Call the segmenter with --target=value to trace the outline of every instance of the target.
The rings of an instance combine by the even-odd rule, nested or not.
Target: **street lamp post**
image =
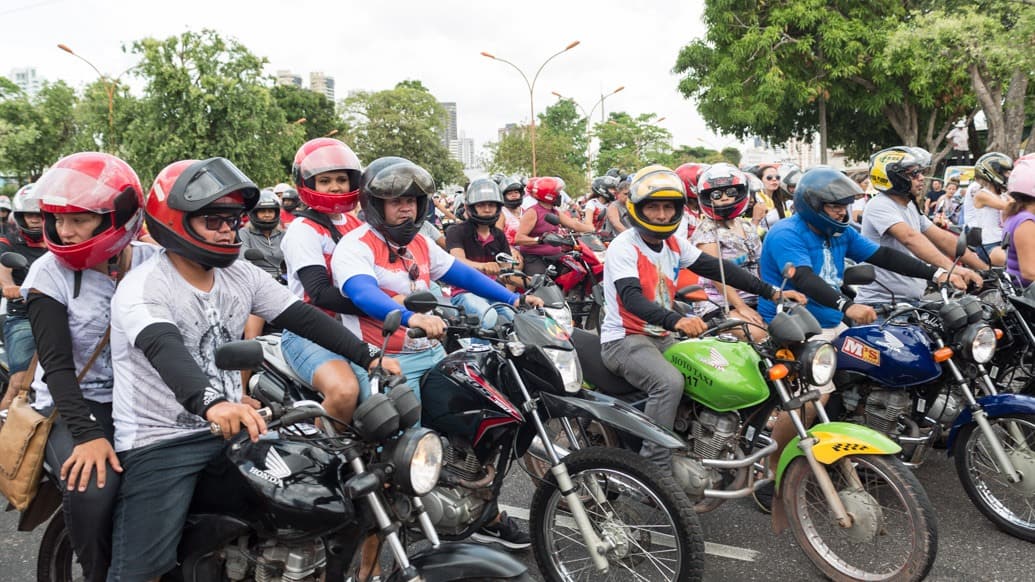
[[[568,45],[563,49],[552,55],[541,64],[530,82],[527,76],[521,69],[511,62],[484,51],[480,53],[482,56],[507,64],[516,70],[524,80],[529,91],[531,123],[530,131],[530,135],[532,155],[532,171],[533,175],[537,175],[536,140],[536,130],[534,100],[534,87],[539,75],[545,66],[553,59],[563,53],[577,46],[581,42],[576,40]]]
[[[605,99],[625,89],[623,85],[606,94],[602,95],[587,113],[586,110],[573,99],[565,97],[556,91],[550,92],[560,99],[569,99],[579,108],[586,117],[587,121],[586,130],[586,136],[587,178],[592,181],[592,175],[591,156],[592,152],[591,143],[591,137],[592,115],[597,107],[601,105],[602,118],[600,123],[604,122],[603,116],[604,112],[602,105]]]
[[[57,45],[58,48],[83,61],[97,73],[99,80],[104,82],[108,100],[109,140],[109,148],[113,154],[115,149],[114,140],[114,124],[113,109],[114,93],[117,86],[116,81],[125,71],[114,79],[103,73],[91,62],[84,57],[75,52],[67,45],[62,43]]]

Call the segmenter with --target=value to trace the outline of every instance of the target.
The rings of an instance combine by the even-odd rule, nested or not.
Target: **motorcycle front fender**
[[[848,455],[858,454],[879,455],[896,455],[901,451],[901,447],[886,436],[869,427],[845,422],[830,422],[815,425],[807,431],[809,435],[815,438],[816,442],[812,449],[817,460],[821,463],[829,465]],[[785,469],[794,459],[805,454],[798,446],[801,437],[795,436],[784,449],[781,455],[776,474],[776,485],[778,490]]]
[[[455,580],[499,579],[520,577],[527,573],[527,567],[506,553],[485,546],[468,543],[444,543],[438,548],[429,548],[410,557],[411,563],[417,570],[425,582],[445,582]],[[387,579],[391,582],[397,582],[402,572],[398,571]]]
[[[990,419],[1014,414],[1026,414],[1035,415],[1035,397],[1021,394],[1001,393],[1001,394],[985,396],[977,399],[977,403],[984,409]],[[954,422],[948,438],[946,447],[951,457],[954,443],[960,429],[974,421],[973,414],[970,408],[964,408]]]
[[[544,392],[539,395],[550,417],[561,416],[591,418],[618,430],[669,449],[681,449],[686,447],[685,443],[672,432],[658,425],[643,413],[623,402],[604,394],[595,391],[581,390],[578,397],[556,395]]]

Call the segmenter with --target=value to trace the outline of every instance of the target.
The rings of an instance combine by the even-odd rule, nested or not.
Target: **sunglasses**
[[[406,263],[406,261],[414,261],[413,257],[409,256],[408,250],[404,247],[400,247],[397,249],[393,249],[389,244],[389,262],[393,263],[400,260]],[[411,282],[416,282],[419,278],[420,274],[420,270],[418,266],[415,262],[411,262],[408,267],[407,271],[408,277]]]
[[[236,230],[240,227],[242,220],[242,215],[203,215],[204,225],[207,230],[214,231],[219,231],[224,223],[232,230]]]
[[[709,199],[712,201],[717,201],[725,197],[735,198],[739,193],[737,188],[727,188],[725,189],[721,189],[711,190],[708,194]]]
[[[923,177],[923,171],[919,169],[916,169],[911,171],[906,173],[906,174],[909,178],[914,179],[919,177]]]
[[[769,176],[765,176],[764,179],[767,180],[778,180],[779,178],[780,177],[776,175],[773,175]]]

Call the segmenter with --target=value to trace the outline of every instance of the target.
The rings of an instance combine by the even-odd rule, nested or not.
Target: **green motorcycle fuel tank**
[[[665,350],[664,357],[684,375],[685,381],[684,390],[689,397],[712,410],[723,412],[737,410],[758,404],[769,398],[769,387],[760,370],[761,359],[751,345],[731,339],[713,338],[685,340]]]

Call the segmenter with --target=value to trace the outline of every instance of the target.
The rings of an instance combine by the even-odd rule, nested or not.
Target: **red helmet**
[[[308,207],[322,213],[337,214],[351,211],[357,205],[362,171],[360,162],[355,153],[341,141],[331,138],[316,138],[305,143],[297,150],[292,167],[292,176],[301,199]],[[351,191],[344,194],[320,193],[315,190],[315,175],[330,171],[345,171],[348,175]]]
[[[742,215],[749,205],[748,181],[744,173],[731,164],[725,163],[717,163],[701,173],[698,179],[698,192],[701,209],[706,215],[714,220],[728,220]],[[713,195],[721,197],[724,192],[728,194],[732,191],[733,202],[721,205],[716,204]]]
[[[534,177],[529,180],[526,186],[526,192],[538,201],[555,204],[561,199],[561,192],[564,188],[565,184],[561,178],[557,177]]]
[[[162,170],[155,179],[146,202],[145,213],[149,234],[166,249],[207,267],[223,268],[231,265],[238,256],[240,248],[240,240],[230,244],[214,244],[206,241],[190,227],[189,217],[201,210],[231,210],[246,213],[256,205],[261,191],[236,166],[224,158],[217,157],[201,161],[189,160],[175,162]],[[235,202],[212,204],[224,197],[234,198]]]
[[[687,163],[679,166],[675,171],[683,181],[687,197],[694,200],[698,199],[698,181],[700,174],[710,167],[708,164],[692,163]]]
[[[141,184],[134,170],[123,160],[106,153],[84,152],[70,155],[58,161],[44,174],[31,191],[31,197],[37,201],[44,220],[43,235],[49,250],[61,264],[70,269],[80,271],[116,257],[137,235],[143,224],[143,196]],[[88,240],[72,244],[62,244],[56,225],[56,214],[93,213],[101,216],[103,220]]]

